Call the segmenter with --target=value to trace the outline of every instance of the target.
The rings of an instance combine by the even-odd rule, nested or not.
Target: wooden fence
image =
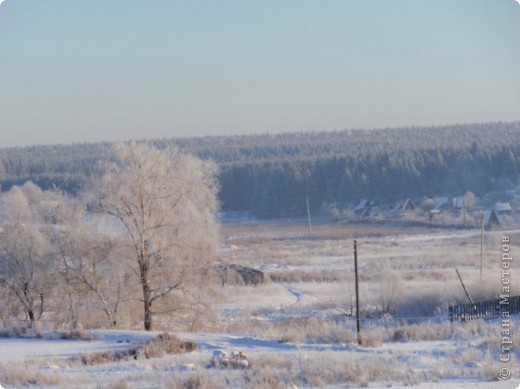
[[[511,314],[520,313],[520,296],[514,296],[512,297],[478,302],[471,304],[466,304],[451,306],[449,308],[449,316],[451,321],[463,322],[475,319],[485,319],[502,316],[502,312],[508,312]]]

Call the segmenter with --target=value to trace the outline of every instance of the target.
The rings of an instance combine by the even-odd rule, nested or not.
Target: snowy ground
[[[153,338],[154,334],[143,332],[137,332],[103,331],[101,332],[93,331],[93,338],[98,338],[92,341],[82,340],[46,339],[33,339],[11,338],[0,338],[0,364],[4,364],[10,362],[22,362],[28,359],[39,361],[43,361],[51,359],[65,359],[84,354],[108,351],[120,351]]]
[[[407,231],[394,230],[340,231],[329,226],[316,230],[317,237],[308,238],[305,227],[281,226],[226,226],[219,254],[221,260],[262,269],[272,280],[257,287],[226,285],[219,289],[220,299],[213,304],[220,321],[214,333],[176,333],[181,339],[197,342],[199,349],[193,353],[86,366],[71,361],[71,357],[105,351],[124,349],[145,341],[158,334],[135,331],[95,331],[95,341],[36,339],[0,338],[0,383],[5,388],[30,386],[31,381],[44,388],[157,388],[191,385],[197,387],[323,387],[342,388],[346,387],[439,388],[494,388],[515,389],[520,386],[520,345],[513,345],[513,363],[505,365],[498,361],[500,326],[498,320],[449,328],[446,312],[442,311],[428,321],[416,323],[419,340],[406,339],[397,341],[390,338],[396,322],[363,318],[364,331],[374,337],[373,344],[358,347],[353,336],[354,323],[351,318],[332,321],[351,309],[353,290],[352,238],[358,239],[359,259],[362,278],[363,313],[379,305],[383,293],[391,294],[392,288],[382,289],[384,275],[391,270],[400,275],[402,303],[419,296],[421,305],[438,304],[435,298],[466,299],[453,268],[459,268],[473,295],[495,294],[500,268],[495,258],[500,252],[499,237],[505,234],[512,237],[513,256],[518,253],[519,231],[503,231],[488,233],[485,238],[484,281],[479,280],[480,230]],[[242,351],[250,359],[253,368],[244,371],[222,370],[208,367],[215,351]],[[505,366],[511,368],[513,378],[506,381],[496,381],[499,370]],[[517,316],[512,323],[513,331],[520,323]],[[516,261],[512,272],[520,272],[520,267]],[[2,382],[2,376],[10,377],[8,382]]]
[[[332,358],[335,362],[352,360],[352,356],[367,359],[374,357],[394,357],[399,359],[405,364],[414,364],[417,369],[428,367],[429,359],[439,359],[440,356],[456,352],[459,345],[451,341],[434,341],[384,344],[380,347],[364,348],[356,346],[326,345],[285,344],[244,335],[206,334],[178,334],[184,339],[196,341],[200,349],[195,353],[138,361],[114,363],[97,366],[80,367],[64,363],[71,357],[88,353],[110,350],[120,350],[151,338],[158,334],[132,331],[106,331],[98,333],[98,339],[94,342],[80,341],[28,339],[0,339],[0,362],[7,370],[17,362],[32,369],[37,369],[43,374],[49,374],[61,377],[56,387],[108,387],[122,381],[135,381],[140,388],[161,388],[174,378],[205,369],[215,351],[242,351],[253,361],[264,358],[295,359],[300,363],[312,358]],[[414,383],[418,389],[435,388],[497,388],[512,389],[520,386],[520,379],[513,379],[509,381],[494,381],[452,377],[432,383]],[[400,387],[399,383],[380,383],[374,382],[369,387],[386,387],[401,388],[410,387],[410,383]],[[356,387],[338,383],[329,387]],[[6,389],[14,386],[3,384]]]

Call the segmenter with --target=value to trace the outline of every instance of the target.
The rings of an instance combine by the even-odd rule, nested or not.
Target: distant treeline
[[[310,198],[313,209],[319,209],[324,203],[344,205],[366,198],[388,203],[409,197],[444,195],[461,195],[468,191],[480,195],[516,184],[520,175],[520,122],[492,123],[431,127],[280,134],[205,137],[184,139],[166,139],[149,141],[159,148],[175,145],[204,159],[212,159],[220,165],[221,204],[224,211],[249,211],[260,217],[297,216],[306,213],[306,196]],[[45,189],[55,186],[73,194],[77,193],[85,182],[100,173],[100,162],[112,158],[108,143],[0,149],[0,183],[3,189],[31,180]]]

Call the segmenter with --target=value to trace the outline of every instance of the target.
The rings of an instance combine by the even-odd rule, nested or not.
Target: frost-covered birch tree
[[[56,190],[44,191],[30,181],[21,186],[15,186],[8,191],[0,194],[0,305],[4,305],[1,316],[14,318],[18,320],[23,316],[31,326],[45,315],[46,320],[54,319],[55,324],[70,323],[76,328],[80,319],[90,320],[88,307],[103,313],[109,323],[116,326],[119,306],[124,292],[124,267],[121,261],[115,261],[112,249],[115,245],[110,237],[96,232],[94,227],[85,220],[84,204],[78,199],[72,198]]]
[[[52,262],[49,257],[50,249],[50,244],[39,227],[42,222],[42,215],[36,207],[43,194],[39,188],[30,182],[21,187],[14,187],[8,192],[1,195],[0,202],[0,208],[2,212],[0,230],[0,279],[9,296],[16,302],[13,311],[16,317],[21,311],[29,322],[29,326],[33,325],[35,321],[39,320],[45,311],[49,293],[52,285]]]
[[[106,167],[105,175],[93,193],[97,209],[111,216],[119,222],[126,252],[142,293],[142,304],[145,330],[153,330],[155,315],[169,314],[177,310],[197,310],[204,299],[205,287],[204,276],[208,271],[217,237],[217,227],[215,219],[217,208],[216,168],[214,164],[182,153],[175,149],[158,150],[145,144],[127,143],[115,146],[115,161]]]

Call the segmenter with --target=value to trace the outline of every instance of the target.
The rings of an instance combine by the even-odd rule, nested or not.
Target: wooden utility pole
[[[309,235],[313,234],[312,233],[312,227],[311,220],[310,209],[309,196],[306,197],[307,211],[308,221],[309,231]]]
[[[354,261],[355,279],[355,283],[356,305],[356,324],[357,334],[358,344],[361,345],[360,326],[360,315],[359,292],[358,270],[357,255],[357,243],[355,239],[354,241]]]
[[[463,197],[462,203],[463,211],[463,223],[465,227],[467,223],[467,216],[465,202]]]
[[[484,213],[482,213],[481,218],[481,227],[480,254],[480,278],[482,282],[483,276],[483,247],[484,227]]]

